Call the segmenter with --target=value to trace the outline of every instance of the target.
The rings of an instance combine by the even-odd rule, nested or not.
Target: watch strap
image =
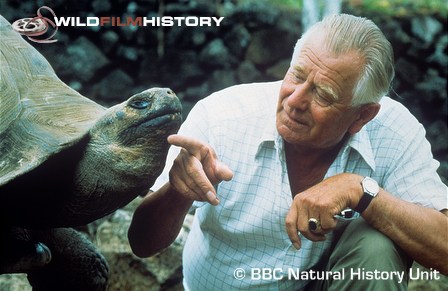
[[[369,194],[364,192],[363,195],[360,200],[358,204],[355,208],[354,210],[360,214],[367,208],[374,197],[373,196]]]

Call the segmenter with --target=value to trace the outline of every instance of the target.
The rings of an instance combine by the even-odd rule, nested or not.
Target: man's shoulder
[[[389,97],[383,97],[380,103],[381,104],[381,108],[378,114],[368,126],[368,131],[372,132],[376,132],[381,136],[385,137],[390,136],[395,138],[407,140],[413,136],[423,128],[419,121],[414,116],[403,104]]]
[[[227,87],[212,94],[212,95],[233,95],[238,94],[236,95],[242,94],[251,96],[257,93],[262,92],[274,92],[278,93],[281,85],[282,81],[275,81],[271,82],[261,82],[247,83],[239,84]]]
[[[281,81],[274,82],[267,82],[249,83],[234,85],[221,90],[214,93],[203,100],[215,101],[219,102],[224,101],[231,101],[236,102],[247,103],[251,105],[255,105],[258,103],[272,100],[276,101],[278,96],[281,84]]]
[[[401,103],[389,97],[383,97],[380,103],[381,104],[381,108],[378,114],[374,120],[380,121],[382,123],[386,126],[398,127],[402,124],[411,123],[411,125],[416,125],[420,124],[413,114]]]
[[[266,82],[242,84],[231,86],[216,92],[198,102],[216,119],[220,118],[245,116],[249,117],[253,115],[264,114],[269,111],[275,111],[281,84],[281,80],[274,82]]]

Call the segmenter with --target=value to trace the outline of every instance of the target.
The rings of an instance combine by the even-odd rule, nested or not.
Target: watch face
[[[370,178],[365,178],[363,182],[364,187],[366,191],[374,195],[376,195],[379,191],[379,187],[376,181]]]

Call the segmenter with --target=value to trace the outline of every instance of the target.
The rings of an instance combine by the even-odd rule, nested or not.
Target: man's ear
[[[378,113],[380,109],[381,105],[378,103],[370,103],[368,104],[361,105],[361,106],[358,117],[349,128],[348,132],[352,135],[360,131],[365,124],[366,124],[374,118]]]

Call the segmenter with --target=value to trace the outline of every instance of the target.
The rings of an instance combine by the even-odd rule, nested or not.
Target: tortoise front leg
[[[38,240],[43,242],[48,245],[52,252],[52,260],[48,265],[40,269],[28,272],[28,279],[34,291],[43,290],[106,290],[108,281],[108,266],[106,260],[97,249],[96,246],[81,233],[71,228],[57,228],[46,231],[35,232],[35,236]]]
[[[50,263],[51,259],[51,253],[48,247],[44,244],[35,240],[30,236],[30,232],[26,229],[13,227],[3,227],[1,231],[0,242],[0,274],[11,273],[24,273],[28,271],[41,268]]]

